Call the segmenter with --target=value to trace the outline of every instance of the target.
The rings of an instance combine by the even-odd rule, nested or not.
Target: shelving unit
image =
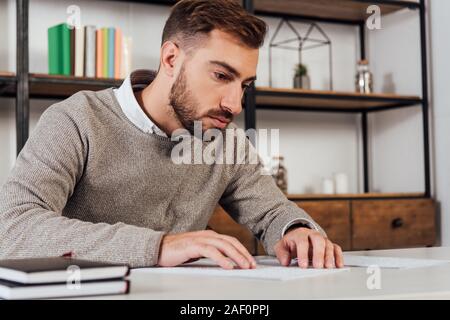
[[[402,10],[413,10],[418,12],[420,17],[422,68],[422,96],[403,96],[391,94],[360,94],[349,92],[321,91],[293,89],[279,89],[263,87],[251,88],[245,98],[245,129],[256,128],[256,113],[258,109],[312,111],[361,113],[361,117],[363,161],[364,193],[370,193],[368,146],[368,132],[367,115],[371,112],[390,110],[403,107],[422,106],[424,147],[424,197],[430,197],[430,173],[429,156],[428,111],[427,62],[426,52],[425,11],[424,0],[418,2],[403,0],[257,0],[243,0],[243,6],[249,11],[258,15],[285,18],[293,20],[353,25],[359,30],[360,48],[360,59],[366,58],[365,39],[365,27],[366,9],[369,4],[378,4],[383,15]],[[17,0],[17,77],[0,75],[0,93],[11,95],[15,94],[17,98],[16,114],[17,136],[17,152],[21,150],[28,137],[29,98],[50,98],[59,99],[67,97],[80,90],[96,90],[120,85],[120,81],[112,79],[104,79],[52,76],[41,74],[28,74],[28,12],[29,0]],[[178,1],[174,0],[135,0],[134,2],[151,4],[172,5]],[[21,89],[14,91],[14,83]]]
[[[355,248],[365,248],[364,237],[367,233],[367,228],[361,222],[367,217],[369,226],[373,221],[375,233],[379,228],[391,246],[431,245],[435,236],[435,225],[428,223],[428,219],[434,218],[434,204],[430,192],[430,153],[429,140],[427,58],[425,10],[425,0],[414,1],[402,0],[241,0],[245,9],[257,15],[284,18],[292,20],[351,25],[359,30],[360,58],[366,59],[365,30],[366,9],[368,5],[375,4],[379,6],[383,15],[402,10],[411,10],[418,13],[420,20],[420,39],[422,82],[421,94],[407,96],[391,94],[359,94],[351,92],[322,91],[293,89],[279,89],[263,87],[250,87],[244,98],[245,129],[256,128],[256,111],[266,109],[281,111],[285,110],[354,113],[361,114],[364,190],[362,194],[327,195],[305,194],[299,195],[293,194],[287,195],[290,200],[300,204],[322,225],[343,244],[346,249]],[[421,106],[423,124],[424,192],[410,193],[371,193],[369,177],[368,133],[368,114],[372,112],[384,111],[413,106]],[[28,138],[29,122],[29,99],[43,98],[60,99],[65,98],[81,90],[100,90],[108,87],[120,85],[121,80],[55,76],[29,73],[28,23],[29,15],[29,0],[16,0],[17,10],[17,74],[0,73],[0,96],[16,96],[17,153],[21,150]],[[134,2],[150,4],[173,5],[177,0],[134,0]],[[409,240],[409,232],[415,232],[419,235],[415,241]],[[380,248],[378,243],[368,241],[367,247]],[[379,220],[374,222],[372,213],[379,216]],[[402,227],[402,221],[406,221],[406,227]],[[392,217],[384,211],[393,212]],[[253,248],[259,247],[255,242]],[[262,253],[256,249],[252,252]],[[251,235],[246,237],[251,241]]]

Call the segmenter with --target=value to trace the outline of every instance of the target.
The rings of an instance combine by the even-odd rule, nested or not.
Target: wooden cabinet
[[[370,199],[360,200],[356,199],[350,200],[316,200],[294,201],[297,205],[303,209],[326,231],[329,238],[346,250],[384,249],[429,246],[434,245],[436,240],[436,213],[435,202],[431,199],[421,198],[419,199],[390,199],[374,200]],[[209,223],[209,227],[217,232],[233,236],[241,241],[250,253],[260,255],[265,254],[263,247],[253,236],[247,228],[236,223],[221,207],[217,207]]]
[[[352,201],[352,218],[353,222],[352,243],[352,250],[374,249],[401,248],[406,247],[429,246],[434,245],[436,236],[435,209],[434,201],[430,199],[409,199],[407,200],[364,200]]]

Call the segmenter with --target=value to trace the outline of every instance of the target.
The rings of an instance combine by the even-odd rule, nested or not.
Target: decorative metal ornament
[[[273,48],[278,48],[298,51],[298,64],[302,64],[302,51],[312,49],[324,46],[328,46],[329,62],[329,90],[333,90],[332,71],[332,44],[330,39],[320,26],[314,22],[305,22],[309,24],[304,37],[300,33],[289,20],[283,18],[278,25],[270,41],[269,48],[269,86],[272,87],[272,52]],[[277,38],[281,29],[285,25],[295,34],[294,38],[278,41]],[[311,34],[313,30],[317,30],[323,39],[312,38]],[[294,42],[298,42],[296,46],[289,45]]]

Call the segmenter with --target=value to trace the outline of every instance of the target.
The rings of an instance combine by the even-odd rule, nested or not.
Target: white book
[[[84,75],[84,59],[85,43],[84,34],[85,36],[85,31],[84,27],[79,27],[81,28],[75,28],[75,58],[74,75],[79,77],[83,77]]]
[[[84,76],[89,77],[96,77],[96,26],[92,25],[86,25],[85,28],[85,52]]]
[[[125,78],[131,73],[132,69],[133,60],[132,59],[132,38],[130,37],[123,36],[122,41],[122,58],[121,65],[120,78],[124,79]]]

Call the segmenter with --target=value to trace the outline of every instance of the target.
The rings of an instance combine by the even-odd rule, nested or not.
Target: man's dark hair
[[[247,47],[255,49],[260,48],[263,44],[267,28],[266,23],[260,19],[250,14],[235,0],[181,0],[172,9],[163,31],[162,42],[163,43],[169,40],[180,42],[182,46],[189,47],[201,38],[208,35],[212,30],[217,29],[233,36]]]

